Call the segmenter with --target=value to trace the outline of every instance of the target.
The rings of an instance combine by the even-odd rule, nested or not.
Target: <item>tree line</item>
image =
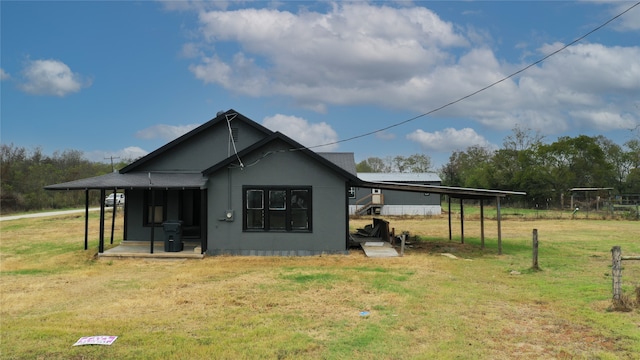
[[[636,136],[620,146],[603,136],[560,137],[554,143],[543,143],[544,138],[531,130],[516,127],[512,134],[506,137],[501,148],[497,150],[475,145],[453,152],[444,166],[434,170],[430,156],[423,154],[382,158],[372,157],[357,163],[357,172],[436,172],[447,186],[525,191],[525,204],[529,206],[563,206],[571,188],[613,188],[613,194],[640,194],[640,136]],[[82,191],[44,191],[43,186],[101,175],[114,171],[111,164],[87,161],[80,150],[66,150],[47,157],[40,148],[31,150],[11,144],[1,144],[0,149],[0,213],[46,209],[54,209],[83,206],[85,197]],[[90,192],[90,203],[96,205],[101,201],[97,192]],[[124,159],[113,166],[117,169],[125,166],[133,159]]]
[[[73,150],[57,151],[50,156],[44,155],[41,147],[31,150],[11,144],[1,144],[0,149],[0,213],[5,213],[47,209],[57,209],[82,206],[85,201],[85,193],[78,191],[44,191],[43,186],[106,174],[112,171],[112,165],[85,160],[81,151]],[[98,192],[90,192],[90,204],[99,204],[100,200]],[[117,164],[118,168],[124,167],[125,162]]]
[[[501,148],[496,150],[476,145],[452,153],[447,163],[438,169],[433,169],[430,158],[423,154],[417,154],[406,157],[399,156],[385,159],[369,158],[357,164],[357,172],[426,172],[437,172],[441,179],[443,185],[462,187],[523,191],[527,193],[525,204],[531,207],[561,207],[567,205],[566,200],[570,194],[568,189],[577,188],[613,188],[612,194],[640,194],[640,137],[633,138],[622,145],[617,144],[603,136],[592,136],[561,137],[552,143],[543,143],[544,137],[527,129],[516,127],[511,135],[506,137]]]

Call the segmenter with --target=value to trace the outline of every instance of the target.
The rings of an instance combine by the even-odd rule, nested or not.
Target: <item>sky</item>
[[[476,145],[498,150],[517,127],[542,136],[548,144],[563,136],[604,136],[621,146],[638,134],[640,123],[640,6],[624,1],[348,1],[4,1],[0,1],[1,30],[0,81],[0,143],[44,151],[48,155],[67,150],[80,150],[91,162],[138,158],[215,117],[218,112],[233,109],[272,130],[279,131],[316,151],[354,152],[357,163],[370,157],[384,158],[426,153],[431,159],[435,170],[447,162],[451,153]],[[629,11],[576,43],[558,51],[633,6]]]

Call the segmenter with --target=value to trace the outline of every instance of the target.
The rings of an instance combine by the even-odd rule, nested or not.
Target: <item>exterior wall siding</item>
[[[288,149],[287,144],[278,141],[261,148],[258,154],[242,159],[245,168],[222,169],[210,175],[208,182],[208,254],[213,255],[225,254],[246,255],[312,255],[326,253],[347,253],[346,244],[348,219],[345,199],[347,188],[345,180],[300,151],[280,151]],[[312,193],[312,232],[243,231],[243,186],[310,186]],[[224,215],[227,210],[234,210],[234,221],[224,221]]]
[[[189,140],[162,154],[161,158],[152,159],[146,163],[142,164],[136,171],[201,171],[225,159],[234,153],[233,146],[230,142],[229,137],[229,133],[226,122],[221,122],[189,139]],[[264,138],[266,135],[262,132],[251,126],[243,122],[232,122],[232,126],[238,128],[238,139],[235,143],[238,152]]]
[[[390,215],[394,216],[399,215],[427,216],[432,216],[439,215],[443,212],[440,205],[385,205],[381,207],[380,215]],[[356,215],[356,205],[349,205],[349,215]]]

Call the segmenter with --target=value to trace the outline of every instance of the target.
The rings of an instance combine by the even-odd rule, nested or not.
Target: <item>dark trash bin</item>
[[[165,252],[179,252],[183,250],[183,246],[181,238],[182,232],[182,221],[167,221],[163,223],[163,227],[165,236],[164,248]]]

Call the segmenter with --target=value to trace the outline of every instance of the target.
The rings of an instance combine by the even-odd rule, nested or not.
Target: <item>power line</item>
[[[595,32],[598,31],[625,14],[640,4],[640,2],[637,2],[630,7],[588,32],[560,48],[554,51],[534,62],[507,76],[484,87],[450,102],[424,113],[394,124],[372,131],[340,140],[324,144],[307,147],[305,148],[309,149],[333,145],[346,142],[365,137],[397,127],[434,113],[470,98],[511,78],[543,62],[553,56],[584,39]]]

